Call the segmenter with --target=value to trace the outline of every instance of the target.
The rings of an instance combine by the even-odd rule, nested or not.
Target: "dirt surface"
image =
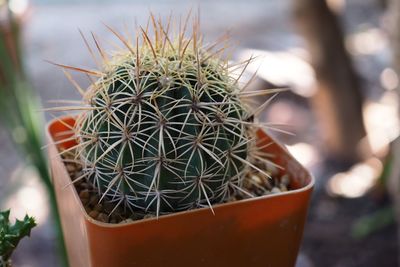
[[[123,205],[119,205],[115,203],[112,198],[102,197],[98,192],[97,188],[93,186],[93,179],[82,170],[82,163],[76,155],[77,151],[73,150],[66,153],[60,152],[66,168],[84,208],[89,216],[101,222],[114,224],[123,223],[127,223],[136,220],[140,220],[159,216],[155,213],[145,212],[142,210],[132,210]],[[253,158],[251,163],[258,168],[268,173],[268,177],[256,170],[248,168],[243,177],[241,191],[230,187],[228,195],[223,201],[224,203],[247,199],[251,196],[255,197],[275,194],[290,191],[290,179],[288,175],[280,175],[279,170],[268,161],[263,161]],[[194,207],[194,209],[204,207],[204,203],[202,206]]]

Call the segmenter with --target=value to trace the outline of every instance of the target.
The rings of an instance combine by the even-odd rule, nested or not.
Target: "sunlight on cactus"
[[[215,49],[220,43],[205,46],[198,32],[198,23],[194,22],[190,39],[185,36],[188,19],[180,28],[178,34],[169,34],[171,20],[165,28],[151,15],[153,39],[150,35],[150,30],[142,28],[134,44],[114,30],[108,27],[119,39],[125,47],[109,57],[101,48],[96,37],[94,41],[101,57],[100,71],[92,71],[61,65],[62,67],[85,72],[90,75],[98,77],[86,91],[82,90],[67,72],[68,76],[84,98],[84,105],[58,108],[60,110],[82,110],[74,129],[78,145],[70,149],[77,151],[76,160],[83,163],[84,175],[77,180],[87,178],[97,189],[101,197],[131,210],[157,215],[178,211],[208,206],[225,201],[238,190],[243,193],[242,183],[245,171],[252,167],[269,178],[269,174],[252,164],[252,156],[267,162],[261,151],[256,148],[254,130],[268,125],[253,122],[254,116],[266,106],[267,102],[251,113],[243,100],[249,97],[280,91],[272,89],[254,92],[245,91],[246,86],[239,86],[238,80],[251,59],[232,67],[221,56],[225,48]],[[232,70],[243,68],[239,77],[234,77]],[[83,39],[97,61],[86,39]]]

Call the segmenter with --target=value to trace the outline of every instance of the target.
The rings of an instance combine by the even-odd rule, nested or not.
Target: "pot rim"
[[[75,200],[79,202],[80,211],[83,213],[86,220],[100,227],[109,228],[119,228],[156,221],[158,221],[171,218],[171,217],[182,216],[199,212],[203,212],[204,210],[208,210],[212,213],[213,209],[215,211],[222,208],[267,199],[280,197],[293,194],[296,194],[311,190],[315,184],[315,180],[314,175],[307,170],[307,174],[309,175],[309,180],[308,184],[298,189],[291,190],[284,192],[261,196],[257,196],[252,198],[233,201],[231,202],[212,205],[212,210],[209,207],[195,208],[197,209],[180,211],[155,217],[143,219],[138,220],[127,223],[119,224],[105,223],[94,219],[88,215],[84,208],[75,188],[75,187],[72,188]],[[73,118],[73,115],[62,115],[54,118],[46,123],[46,134],[47,140],[54,141],[49,129],[53,123],[63,121],[68,118]],[[276,144],[286,152],[290,159],[302,166],[287,150],[287,149],[280,144],[276,142]],[[59,153],[57,153],[57,156],[49,160],[53,160],[62,161],[61,157]],[[63,163],[63,170],[64,174],[71,178],[67,171],[65,166]],[[72,182],[65,187],[61,190],[65,190],[69,187],[74,185]],[[58,150],[53,141],[49,146],[54,146],[58,152]],[[272,137],[270,138],[275,141]]]

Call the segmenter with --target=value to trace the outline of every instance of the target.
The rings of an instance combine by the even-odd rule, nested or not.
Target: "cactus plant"
[[[139,211],[156,215],[199,207],[209,206],[224,201],[236,190],[245,191],[241,187],[244,172],[249,168],[255,168],[268,177],[267,173],[253,165],[249,159],[254,148],[254,138],[252,132],[252,118],[255,113],[249,111],[242,98],[248,94],[238,87],[238,77],[234,78],[228,61],[222,59],[219,55],[223,49],[213,50],[214,45],[204,46],[197,32],[197,24],[194,23],[192,38],[186,38],[184,33],[186,26],[174,37],[169,34],[169,25],[165,28],[152,15],[154,38],[150,38],[149,30],[142,29],[134,44],[113,29],[109,28],[121,41],[125,48],[115,52],[110,59],[101,48],[96,38],[94,40],[102,59],[100,71],[89,71],[73,68],[99,77],[85,93],[78,85],[77,87],[83,95],[85,107],[80,107],[83,111],[79,116],[74,129],[78,141],[76,158],[83,163],[84,178],[89,179],[97,189],[102,199],[106,198],[117,206],[121,205],[133,211]]]
[[[35,220],[27,215],[26,215],[22,221],[17,219],[14,225],[11,225],[9,220],[10,210],[0,212],[0,267],[11,267],[11,262],[10,258],[12,253],[22,238],[30,235],[31,229],[36,226]]]

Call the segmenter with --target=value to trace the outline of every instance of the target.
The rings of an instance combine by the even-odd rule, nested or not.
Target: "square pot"
[[[49,144],[49,155],[52,175],[62,222],[63,231],[67,248],[70,266],[79,267],[172,266],[242,266],[266,266],[279,267],[294,266],[300,245],[310,197],[314,183],[312,176],[281,146],[274,141],[261,130],[257,133],[260,145],[274,142],[265,148],[265,152],[274,154],[272,161],[285,168],[281,174],[288,174],[290,178],[290,186],[293,190],[287,192],[248,199],[213,206],[215,215],[207,208],[185,211],[159,217],[141,220],[123,224],[110,224],[97,221],[88,216],[74,187],[69,185],[71,180],[54,143],[67,137],[68,125],[73,126],[75,121],[73,117],[62,117],[49,122],[47,129],[47,137]],[[73,140],[58,145],[64,148],[74,146]]]

